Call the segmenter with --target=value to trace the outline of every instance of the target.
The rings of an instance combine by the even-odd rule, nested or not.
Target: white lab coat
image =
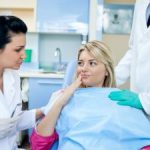
[[[0,119],[6,118],[10,118],[11,115],[17,104],[22,102],[21,95],[20,83],[20,79],[16,71],[8,69],[4,71],[3,78],[3,94],[1,90],[0,91]],[[35,110],[30,110],[32,111],[25,111],[22,115],[18,123],[17,124],[16,128],[14,128],[14,131],[10,132],[6,138],[0,139],[0,146],[2,146],[2,149],[5,150],[15,150],[17,149],[16,140],[17,133],[18,131],[33,127],[35,124]],[[15,115],[21,111],[21,106],[19,106],[16,110],[14,115]]]
[[[139,93],[139,97],[141,101],[143,107],[146,113],[150,115],[150,27],[148,28],[147,29],[146,18],[146,11],[148,6],[150,2],[150,0],[137,0],[135,6],[134,16],[133,21],[132,29],[129,44],[129,49],[126,54],[119,63],[117,67],[116,68],[116,76],[117,84],[120,85],[126,81],[129,76],[130,78],[130,84],[131,90],[136,92]]]

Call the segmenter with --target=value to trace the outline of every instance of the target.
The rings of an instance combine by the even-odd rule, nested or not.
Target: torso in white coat
[[[127,53],[124,57],[119,63],[119,64],[116,68],[116,76],[118,85],[119,85],[125,81],[129,76],[130,78],[131,90],[135,91],[135,92],[139,93],[140,98],[143,106],[145,110],[149,115],[150,113],[150,78],[149,80],[150,74],[150,26],[148,29],[146,19],[146,14],[147,8],[150,2],[150,0],[136,0],[134,15],[132,28],[129,45],[129,49]]]
[[[149,4],[149,0],[138,0],[136,6],[135,10],[136,9],[134,17],[133,30],[134,33],[132,33],[133,39],[133,54],[131,68],[131,88],[136,91],[141,93],[142,92],[149,92],[150,90],[150,82],[149,78],[150,74],[150,27],[148,28],[147,29],[146,18],[146,11]]]
[[[3,93],[0,89],[0,111],[1,109],[0,115],[0,119],[9,118],[10,118],[12,113],[15,109],[17,104],[21,104],[22,101],[20,92],[20,79],[15,70],[5,70],[4,74],[3,75]],[[3,149],[6,150],[12,150],[17,149],[16,143],[16,139],[17,131],[20,130],[26,129],[35,125],[35,110],[31,111],[29,111],[22,114],[20,121],[17,126],[15,130],[14,128],[14,134],[8,135],[9,136],[5,138],[0,140],[0,146],[3,146]],[[15,114],[21,112],[22,105],[18,105],[16,110],[15,113]]]

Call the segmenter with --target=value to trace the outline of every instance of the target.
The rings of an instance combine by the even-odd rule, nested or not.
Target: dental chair
[[[73,60],[69,62],[65,73],[63,85],[62,87],[64,88],[68,86],[72,83],[74,76],[75,71],[77,66],[77,62],[74,60]],[[145,146],[139,150],[150,150],[150,145],[146,146]]]
[[[64,81],[62,87],[64,88],[71,84],[73,80],[75,71],[76,70],[77,62],[74,60],[73,60],[69,62],[67,66],[64,78]]]

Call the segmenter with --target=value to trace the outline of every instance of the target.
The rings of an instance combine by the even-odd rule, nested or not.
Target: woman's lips
[[[82,74],[81,75],[82,80],[84,78],[88,78],[89,76],[90,75]]]
[[[23,63],[21,62],[16,63],[19,65],[20,65]]]

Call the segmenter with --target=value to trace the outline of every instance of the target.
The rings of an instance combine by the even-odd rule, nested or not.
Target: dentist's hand
[[[120,91],[115,91],[110,93],[109,97],[111,100],[118,101],[117,104],[122,105],[129,106],[139,109],[143,109],[142,105],[139,98],[138,94],[135,93],[128,90],[124,90]]]

